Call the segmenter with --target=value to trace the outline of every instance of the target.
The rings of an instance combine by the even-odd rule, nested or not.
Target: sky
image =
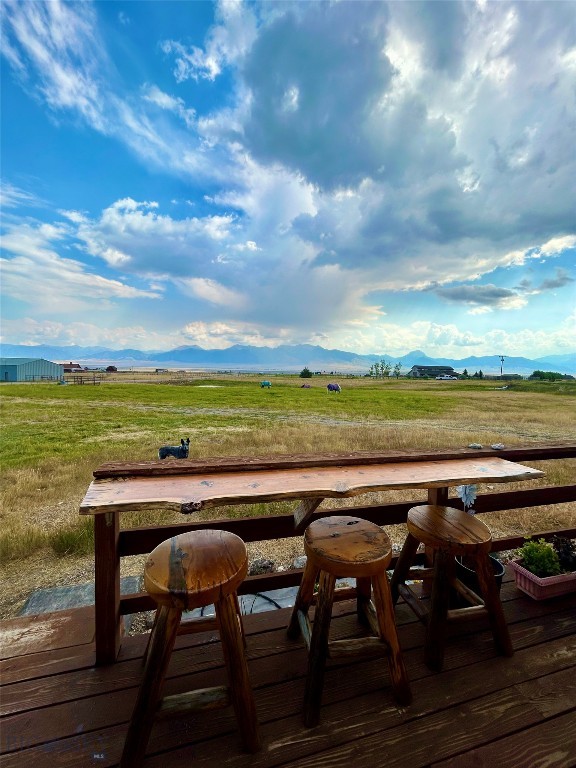
[[[2,342],[19,344],[100,345],[115,349],[167,350],[193,343],[205,348],[308,343],[362,353],[400,355],[419,348],[431,356],[520,355],[532,358],[575,352],[576,336],[576,4],[572,2],[421,2],[307,1],[225,2],[1,0],[1,280]]]

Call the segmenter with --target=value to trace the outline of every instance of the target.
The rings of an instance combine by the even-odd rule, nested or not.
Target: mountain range
[[[298,345],[282,345],[274,348],[236,345],[223,349],[204,349],[196,345],[183,346],[167,351],[145,351],[134,349],[113,350],[102,346],[70,346],[2,344],[0,352],[3,357],[38,357],[57,362],[75,362],[85,366],[92,367],[112,364],[121,367],[192,367],[241,370],[298,371],[307,366],[310,370],[349,373],[367,372],[374,363],[384,360],[394,365],[400,361],[404,374],[415,365],[449,365],[461,373],[465,368],[471,374],[481,369],[484,374],[500,374],[500,355],[472,356],[461,359],[430,357],[419,349],[401,356],[394,356],[387,354],[361,354],[306,344]],[[503,365],[503,373],[527,375],[538,369],[576,375],[576,353],[561,355],[553,355],[533,359],[517,356],[506,356]]]

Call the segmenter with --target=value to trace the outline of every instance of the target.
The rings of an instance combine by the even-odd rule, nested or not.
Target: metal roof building
[[[0,381],[13,382],[48,380],[59,380],[63,378],[63,365],[57,364],[44,359],[36,358],[14,358],[0,357]]]
[[[441,375],[448,375],[457,376],[457,374],[451,366],[447,366],[435,365],[431,366],[421,365],[414,365],[407,375],[411,377],[435,377]]]

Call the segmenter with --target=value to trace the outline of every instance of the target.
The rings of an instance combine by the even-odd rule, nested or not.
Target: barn
[[[458,376],[458,375],[451,366],[444,366],[438,365],[434,366],[418,365],[414,365],[407,375],[410,377],[421,378],[434,378],[443,375]]]
[[[46,380],[59,380],[63,378],[63,365],[54,363],[44,359],[38,358],[12,358],[2,357],[0,360],[0,381],[16,382]]]

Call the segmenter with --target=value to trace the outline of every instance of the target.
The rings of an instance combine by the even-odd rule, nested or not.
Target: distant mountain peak
[[[383,359],[394,364],[400,361],[404,375],[415,365],[448,365],[461,372],[466,368],[471,375],[478,369],[489,375],[500,374],[500,359],[498,355],[472,356],[459,360],[439,357],[432,358],[420,349],[401,356],[385,354],[362,354],[308,344],[294,345],[280,345],[274,348],[235,344],[225,349],[205,349],[197,345],[183,345],[168,351],[142,351],[134,349],[111,350],[104,347],[82,347],[78,345],[57,346],[53,345],[23,345],[1,344],[0,355],[4,357],[38,357],[56,361],[72,361],[89,365],[113,364],[127,367],[137,365],[144,367],[179,367],[194,366],[200,368],[215,369],[300,371],[306,365],[309,369],[338,373],[367,373],[373,364]],[[507,356],[504,362],[504,373],[517,373],[528,375],[539,368],[574,375],[576,371],[576,355],[570,354],[532,360],[523,357]]]

